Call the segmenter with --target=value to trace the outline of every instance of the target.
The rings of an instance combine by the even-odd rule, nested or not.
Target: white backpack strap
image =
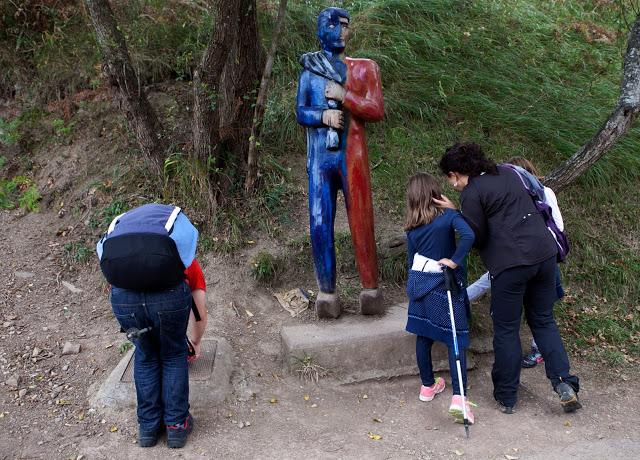
[[[166,232],[170,232],[178,216],[181,211],[181,208],[176,206],[170,216],[165,225]]]
[[[107,235],[113,232],[119,220],[125,213],[127,212],[123,213],[114,218],[109,227],[107,231]]]

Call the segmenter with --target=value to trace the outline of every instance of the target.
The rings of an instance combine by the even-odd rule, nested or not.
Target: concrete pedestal
[[[301,367],[301,360],[309,356],[312,364],[317,364],[330,371],[331,376],[345,383],[374,379],[418,374],[415,353],[415,335],[406,332],[407,304],[401,304],[390,307],[383,317],[346,316],[336,321],[325,321],[308,324],[286,326],[281,330],[283,364],[286,371],[293,373]],[[449,370],[447,350],[443,344],[435,343],[432,352],[435,371]],[[476,366],[472,353],[467,355],[467,363],[469,370]]]
[[[201,357],[190,365],[189,373],[190,389],[190,401],[192,405],[203,407],[222,402],[231,389],[230,383],[233,361],[233,353],[225,339],[215,337],[203,339],[201,346]],[[88,395],[92,406],[114,410],[136,407],[136,393],[133,379],[134,357],[134,350],[130,350],[96,391],[90,387]]]

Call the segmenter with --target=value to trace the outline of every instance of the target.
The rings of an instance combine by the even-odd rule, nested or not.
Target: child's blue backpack
[[[145,204],[118,216],[112,221],[107,231],[96,245],[102,272],[109,283],[116,287],[144,292],[165,290],[181,284],[185,277],[184,272],[186,267],[190,266],[195,256],[198,236],[198,232],[179,207],[161,204]]]
[[[545,223],[555,240],[558,251],[557,258],[558,262],[564,262],[570,250],[570,245],[567,236],[563,231],[559,229],[552,215],[552,209],[544,200],[544,188],[534,176],[522,168],[509,164],[502,164],[517,174],[525,188],[531,197],[537,209],[542,216]],[[542,199],[540,194],[533,190],[532,184],[535,184],[540,191],[541,189]]]

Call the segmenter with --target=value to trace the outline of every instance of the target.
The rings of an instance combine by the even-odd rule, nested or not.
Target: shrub
[[[270,253],[266,251],[259,251],[254,257],[251,262],[251,271],[252,275],[258,282],[271,285],[275,282],[280,271],[280,265],[279,260]]]

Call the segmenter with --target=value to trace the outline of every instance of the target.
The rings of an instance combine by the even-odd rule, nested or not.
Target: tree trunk
[[[245,191],[249,194],[253,192],[257,178],[258,164],[257,140],[260,134],[265,108],[267,90],[280,37],[284,22],[285,13],[286,13],[287,0],[280,0],[276,23],[271,45],[269,53],[267,57],[256,102],[249,141],[247,161],[247,175],[245,185]]]
[[[260,78],[263,60],[262,52],[257,25],[256,0],[235,0],[239,7],[236,25],[237,29],[236,42],[230,48],[222,81],[223,89],[222,93],[224,100],[221,106],[220,119],[220,141],[221,153],[218,157],[218,167],[239,172],[245,170],[253,116],[255,98]],[[231,186],[232,177],[228,175],[226,184],[223,188]]]
[[[608,151],[622,135],[626,133],[640,113],[640,15],[635,20],[628,37],[627,50],[624,60],[624,67],[619,101],[616,107],[598,133],[583,146],[570,158],[558,168],[545,177],[544,184],[558,192],[565,188],[581,175]]]
[[[108,1],[104,0],[85,0],[96,32],[97,41],[104,59],[104,69],[112,86],[116,88],[120,107],[123,111],[143,153],[151,160],[159,171],[164,155],[164,143],[162,127],[154,110],[147,98],[146,94],[132,65],[124,37],[119,29]]]
[[[217,199],[223,198],[224,193],[236,180],[233,176],[244,168],[247,153],[253,115],[253,103],[260,74],[262,55],[258,32],[255,0],[218,0],[216,4],[216,22],[211,41],[194,76],[194,152],[202,160],[214,159],[214,166],[225,173],[210,178],[217,189]]]
[[[200,64],[194,74],[193,84],[194,92],[193,135],[194,155],[203,161],[208,161],[212,157],[219,138],[219,109],[221,105],[220,88],[220,82],[224,67],[230,52],[230,43],[234,43],[237,32],[238,0],[218,0],[215,5],[215,16],[216,20],[209,45],[203,54]]]

